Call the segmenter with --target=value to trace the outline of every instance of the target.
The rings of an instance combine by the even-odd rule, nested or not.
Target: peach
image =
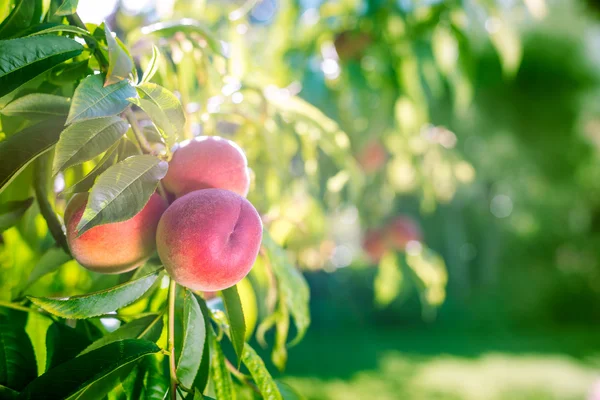
[[[203,136],[180,143],[174,152],[170,162],[168,171],[162,182],[167,190],[179,197],[196,190],[211,188],[227,189],[245,197],[248,192],[250,179],[246,156],[239,146],[233,142],[223,138]]]
[[[167,203],[158,194],[153,194],[142,210],[132,218],[121,222],[111,223],[93,227],[79,236],[76,228],[83,214],[88,199],[89,193],[78,193],[71,198],[65,211],[66,236],[72,255],[81,265],[90,270],[102,273],[120,273],[130,271],[145,262],[156,249],[155,237],[158,224],[161,216],[167,207]]]
[[[387,249],[384,232],[380,230],[376,229],[369,229],[365,234],[363,242],[363,248],[367,255],[370,261],[374,262],[378,262],[381,258]]]
[[[371,173],[375,172],[379,170],[384,166],[386,161],[387,161],[388,155],[383,145],[377,140],[372,140],[365,145],[358,153],[356,157],[358,162],[362,168],[366,173]]]
[[[234,285],[247,275],[256,260],[262,239],[262,223],[258,213],[251,203],[243,197],[231,191],[220,189],[205,189],[189,193],[175,200],[163,215],[159,223],[156,237],[158,253],[169,275],[178,283],[193,290],[206,291],[218,291]]]
[[[406,244],[410,241],[422,241],[423,237],[420,227],[417,222],[408,216],[397,216],[388,224],[386,228],[388,240],[393,246],[401,250],[405,250]]]

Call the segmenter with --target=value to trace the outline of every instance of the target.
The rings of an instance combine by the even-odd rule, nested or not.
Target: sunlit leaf
[[[64,189],[63,193],[67,194],[85,192],[92,188],[96,178],[115,163],[119,155],[119,146],[122,141],[116,143],[106,151],[104,156],[86,176],[79,181],[68,188]]]
[[[270,400],[282,400],[282,397],[277,386],[277,385],[268,371],[262,359],[259,357],[251,346],[247,344],[244,348],[242,360],[244,364],[248,369],[252,377],[260,391],[263,399]]]
[[[59,8],[55,11],[55,15],[60,16],[65,16],[74,14],[77,10],[77,8],[79,0],[63,0],[63,1]]]
[[[134,97],[138,94],[133,87],[126,80],[104,87],[104,80],[102,75],[90,75],[81,82],[75,91],[71,102],[71,106],[67,120],[67,125],[77,121],[117,115],[122,112],[128,105],[128,98]]]
[[[157,278],[159,272],[155,272],[134,281],[130,281],[114,287],[85,295],[75,296],[68,298],[52,298],[28,297],[32,302],[46,311],[63,318],[78,319],[87,318],[112,312],[131,303],[140,297],[150,288]]]
[[[20,220],[23,215],[32,204],[34,199],[29,197],[28,199],[20,201],[12,201],[0,204],[0,233],[16,224]]]
[[[378,269],[374,284],[375,296],[375,302],[381,306],[385,306],[389,304],[399,295],[402,284],[403,277],[402,272],[398,263],[397,257],[394,252],[387,252],[382,257],[379,263]]]
[[[69,255],[61,248],[53,247],[46,251],[35,265],[27,280],[26,287],[28,287],[42,277],[59,269],[62,265],[71,260],[71,256]]]
[[[104,26],[109,53],[109,67],[104,85],[107,86],[128,78],[133,68],[133,62],[129,56],[119,45],[106,25]]]
[[[141,80],[141,84],[149,82],[158,70],[161,55],[157,46],[153,45],[153,50],[152,57],[145,70]]]
[[[157,187],[158,181],[165,176],[168,166],[166,162],[149,155],[142,155],[131,157],[109,168],[99,176],[91,191],[85,210],[77,227],[79,235],[95,226],[103,224],[123,221],[133,217],[144,207]]]
[[[183,316],[183,323],[184,331],[182,343],[181,354],[177,363],[176,370],[177,377],[184,387],[190,388],[192,387],[200,366],[206,338],[206,331],[205,322],[199,305],[193,294],[188,290],[186,290],[184,299]]]
[[[51,33],[62,32],[67,32],[72,33],[84,38],[89,39],[96,41],[96,39],[87,31],[81,28],[75,26],[69,25],[57,25],[37,30],[29,34],[29,36],[33,36],[44,35]],[[44,25],[39,26],[43,27]]]
[[[18,32],[25,29],[35,22],[34,17],[36,13],[36,8],[38,5],[36,1],[26,0],[17,0],[14,7],[9,15],[4,19],[0,25],[0,38],[5,38],[13,36]]]
[[[80,54],[83,50],[83,46],[70,38],[48,35],[0,41],[0,98],[44,72],[61,63]]]
[[[231,340],[238,359],[238,366],[241,362],[241,357],[243,353],[246,327],[245,325],[244,314],[239,294],[236,285],[222,291],[222,294],[229,322]]]
[[[3,316],[0,316],[0,385],[19,391],[37,376],[37,370],[35,356],[31,342],[23,327]]]
[[[108,149],[119,139],[124,135],[130,125],[119,117],[113,116],[78,122],[67,127],[62,133],[56,146],[52,174],[55,175],[59,172],[71,166],[79,164],[89,160],[99,155]]]
[[[114,342],[64,363],[50,370],[33,381],[25,388],[21,395],[22,399],[38,400],[64,398],[77,392],[92,383],[101,379],[116,369],[135,361],[146,355],[158,352],[160,348],[155,344],[147,340],[127,339],[122,341]]]
[[[0,111],[1,114],[12,116],[19,116],[31,120],[37,120],[55,116],[60,117],[66,117],[68,113],[70,105],[69,99],[61,96],[39,93],[35,93],[24,96],[10,103]]]

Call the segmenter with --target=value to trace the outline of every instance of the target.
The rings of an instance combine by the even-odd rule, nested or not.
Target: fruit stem
[[[171,278],[169,288],[169,299],[168,322],[168,348],[169,354],[170,376],[170,385],[171,389],[170,392],[172,400],[176,400],[177,396],[177,390],[178,382],[176,374],[175,347],[175,310],[176,288],[176,282]]]

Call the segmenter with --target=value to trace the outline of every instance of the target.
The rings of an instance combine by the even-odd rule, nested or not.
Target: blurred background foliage
[[[255,176],[249,198],[262,214],[274,240],[286,246],[310,282],[312,326],[304,342],[291,349],[286,379],[310,398],[354,399],[431,398],[577,399],[588,396],[598,375],[597,325],[600,320],[600,41],[599,4],[595,1],[525,0],[337,0],[267,0],[79,1],[82,20],[99,24],[104,19],[132,49],[132,55],[145,67],[155,45],[163,55],[155,81],[177,92],[188,114],[187,135],[215,134],[232,138],[246,151]],[[17,228],[4,232],[0,279],[3,298],[19,290],[13,265],[30,265],[20,273],[27,274],[51,244],[40,216],[32,208]],[[35,284],[46,294],[72,294],[107,285],[110,277],[85,272],[72,261]],[[256,290],[261,276],[251,276]]]

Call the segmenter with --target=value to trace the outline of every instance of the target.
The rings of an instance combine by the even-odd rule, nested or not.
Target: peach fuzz
[[[225,289],[238,283],[251,269],[259,252],[262,236],[262,224],[259,214],[249,201],[234,192],[221,189],[205,189],[189,193],[174,201],[163,215],[159,223],[156,237],[158,253],[169,275],[179,284],[194,290],[205,291],[216,291]]]
[[[88,199],[89,193],[78,193],[71,198],[65,211],[65,220],[67,239],[72,255],[81,265],[90,270],[102,273],[120,273],[129,271],[137,267],[147,260],[156,249],[155,236],[160,217],[167,208],[167,203],[158,194],[153,194],[142,210],[132,218],[121,222],[111,223],[93,227],[78,237],[76,228],[83,214]]]
[[[177,197],[179,197],[196,190],[211,188],[227,189],[245,197],[248,193],[250,179],[246,156],[239,146],[230,140],[215,136],[203,136],[182,142],[174,150],[167,174],[162,181],[166,189]]]

